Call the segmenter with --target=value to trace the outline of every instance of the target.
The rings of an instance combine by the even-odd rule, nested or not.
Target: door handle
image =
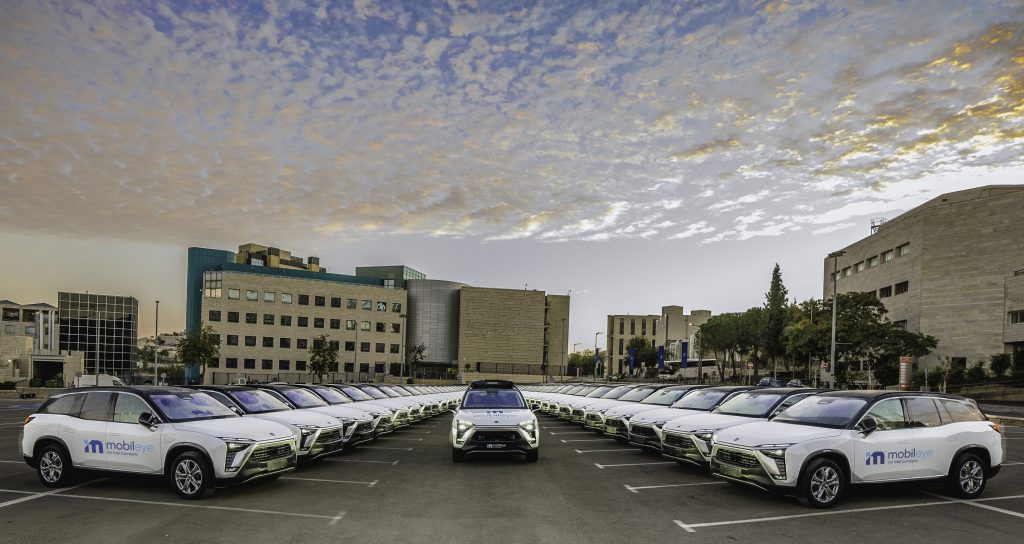
[[[900,444],[910,444],[911,442],[910,440],[907,440],[898,442]]]

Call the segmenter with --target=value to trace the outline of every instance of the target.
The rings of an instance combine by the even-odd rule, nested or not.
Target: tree
[[[649,341],[642,337],[632,337],[626,345],[627,355],[630,349],[635,349],[634,362],[634,369],[646,369],[648,376],[652,369],[656,368],[658,363],[658,353],[653,341]]]
[[[765,294],[764,315],[764,327],[763,342],[766,355],[774,364],[778,364],[778,359],[783,357],[787,353],[784,331],[788,321],[789,314],[787,304],[788,291],[783,284],[779,265],[776,262],[772,275],[769,291]],[[789,360],[785,358],[785,366],[788,371],[790,367]]]
[[[413,376],[413,367],[421,363],[425,358],[425,353],[426,347],[423,343],[407,348],[407,353],[406,357],[408,361],[408,374],[410,378]]]
[[[594,350],[590,349],[569,354],[568,365],[572,368],[578,369],[580,374],[587,375],[592,374],[594,369]],[[601,352],[599,356],[599,360],[602,364],[599,370],[603,367],[603,363],[605,359],[605,353]]]
[[[201,323],[187,332],[177,345],[177,360],[186,370],[198,364],[200,377],[199,383],[203,382],[207,365],[218,360],[219,356],[219,350],[220,336],[214,332],[213,327]]]
[[[1009,353],[999,353],[991,356],[989,367],[992,374],[995,379],[1003,378],[1011,367],[1013,361]]]
[[[156,350],[153,345],[147,344],[138,348],[136,356],[142,370],[148,370],[153,361]]]
[[[318,383],[322,383],[324,379],[332,367],[337,364],[339,348],[338,344],[332,344],[325,333],[315,338],[314,338],[308,352],[309,353],[308,372],[316,376]]]
[[[967,369],[964,376],[965,382],[969,384],[973,384],[985,382],[988,376],[984,361],[978,360]]]

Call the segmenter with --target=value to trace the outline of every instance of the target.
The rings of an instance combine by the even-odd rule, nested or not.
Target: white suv
[[[836,391],[811,396],[794,404],[770,421],[739,425],[716,432],[712,438],[711,471],[716,476],[766,489],[775,489],[796,496],[804,505],[825,509],[838,503],[849,484],[921,480],[943,480],[949,492],[957,497],[971,499],[981,494],[988,479],[999,473],[1004,451],[1000,425],[989,422],[973,402],[965,398],[942,394],[880,391]]]
[[[540,431],[536,417],[512,381],[490,380],[472,382],[464,395],[460,406],[453,419],[450,435],[453,462],[463,462],[467,454],[514,451],[525,454],[527,462],[536,462],[539,457],[539,443]]]
[[[295,469],[299,438],[290,428],[275,422],[241,417],[205,393],[182,388],[153,386],[95,387],[55,394],[47,399],[36,412],[28,417],[20,435],[20,447],[25,461],[37,470],[40,481],[51,488],[67,485],[79,470],[166,475],[179,495],[186,499],[198,499],[215,486],[239,483],[260,477],[273,477]]]

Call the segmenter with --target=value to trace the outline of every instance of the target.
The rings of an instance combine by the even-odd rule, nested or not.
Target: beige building
[[[57,318],[57,308],[45,303],[22,305],[9,300],[0,300],[0,382],[16,382],[19,387],[28,386],[32,380],[38,380],[41,386],[47,384],[59,386],[72,382],[75,376],[84,373],[84,360],[82,352],[62,352],[58,350],[59,326]],[[55,384],[54,379],[61,384]]]
[[[828,299],[832,293],[834,268],[838,270],[835,280],[838,292],[867,292],[875,294],[886,306],[889,319],[911,331],[932,335],[940,341],[936,351],[918,362],[932,368],[948,357],[952,364],[965,365],[1001,352],[1014,353],[1018,366],[1024,361],[1024,185],[990,186],[945,194],[875,227],[873,234],[844,248],[845,253],[834,261],[828,256],[823,261],[823,296]],[[843,342],[842,330],[838,330],[837,342]]]
[[[689,359],[696,359],[693,338],[699,327],[708,321],[712,315],[709,310],[693,310],[690,314],[686,314],[683,306],[663,306],[659,315],[637,315],[623,314],[607,316],[607,326],[605,334],[605,352],[607,356],[606,375],[621,374],[628,371],[629,357],[627,346],[632,338],[637,337],[653,342],[655,346],[666,346],[666,362],[681,361],[680,352],[683,342],[687,342]]]
[[[569,316],[569,297],[562,295],[546,295],[544,291],[488,288],[462,286],[459,295],[458,361],[461,371],[468,365],[473,372],[508,374],[559,374],[559,368],[565,366]]]

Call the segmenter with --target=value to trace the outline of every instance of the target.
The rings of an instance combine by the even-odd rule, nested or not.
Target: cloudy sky
[[[350,274],[356,265],[404,263],[433,277],[495,287],[533,288],[574,295],[570,339],[590,346],[607,313],[657,313],[664,303],[724,312],[760,304],[775,261],[794,297],[820,296],[822,256],[867,235],[870,218],[891,217],[941,193],[989,184],[1024,183],[1024,3],[1019,1],[745,2],[622,1],[498,2],[479,1],[46,2],[26,1],[0,3],[0,247],[4,255],[0,299],[55,302],[57,289],[134,294],[143,304],[142,330],[152,330],[152,300],[162,299],[162,330],[183,327],[185,248],[190,245],[230,249],[250,241],[319,256],[331,270]]]

